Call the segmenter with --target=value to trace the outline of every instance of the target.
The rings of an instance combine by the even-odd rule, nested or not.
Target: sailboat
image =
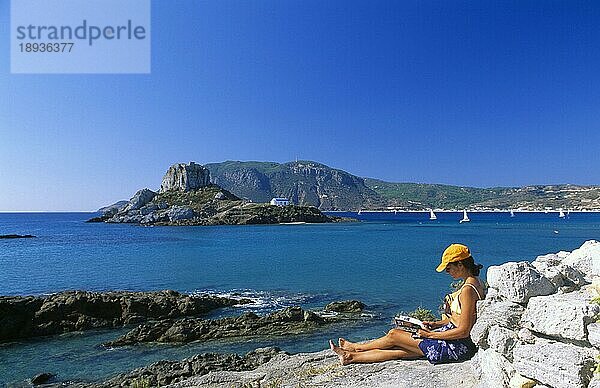
[[[515,217],[514,211],[511,209],[510,212],[510,217]]]
[[[362,213],[362,209],[359,209],[358,213],[356,214],[361,215]]]
[[[559,211],[559,217],[561,218],[565,218],[565,214],[561,208]]]
[[[468,217],[467,212],[465,209],[463,212],[463,218],[464,219],[460,220],[460,223],[466,222],[470,222],[470,219]]]
[[[433,210],[431,208],[430,212],[430,216],[429,219],[432,220],[436,220],[437,218],[437,217]]]

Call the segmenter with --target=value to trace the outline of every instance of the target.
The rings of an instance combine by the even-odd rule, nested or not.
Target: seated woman
[[[482,265],[475,264],[468,248],[461,244],[452,244],[443,253],[441,263],[435,270],[439,272],[445,271],[455,279],[465,279],[462,287],[455,292],[446,296],[445,301],[445,307],[447,318],[434,322],[423,322],[429,330],[418,330],[419,338],[412,338],[411,333],[398,329],[392,329],[383,337],[364,343],[353,343],[342,338],[339,339],[339,347],[329,340],[330,347],[338,356],[343,366],[352,363],[370,363],[398,359],[415,359],[425,357],[433,364],[448,362],[463,361],[473,356],[476,351],[476,347],[470,339],[470,332],[476,320],[476,302],[485,297],[483,285],[478,277]]]

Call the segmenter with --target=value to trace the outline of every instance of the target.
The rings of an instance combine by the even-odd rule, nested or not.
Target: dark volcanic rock
[[[68,291],[44,297],[0,297],[0,343],[17,339],[91,329],[120,327],[125,324],[137,323],[150,319],[167,319],[204,314],[214,309],[247,302],[249,301],[209,296],[191,296],[172,291],[144,292],[109,292],[105,293],[78,291]]]
[[[42,373],[37,375],[31,379],[31,384],[36,385],[38,385],[46,383],[55,376],[54,374],[50,373]]]
[[[355,300],[351,300],[347,301],[341,301],[329,303],[325,308],[325,312],[326,311],[345,313],[355,313],[362,312],[366,306],[362,302]]]
[[[252,370],[272,359],[276,354],[288,354],[275,347],[257,349],[242,356],[235,354],[204,353],[179,361],[159,361],[148,366],[136,369],[128,373],[121,374],[101,384],[91,385],[96,388],[146,386],[163,386],[184,380],[193,376],[200,376],[215,371],[243,371]]]
[[[104,222],[108,220],[113,216],[109,214],[105,214],[97,217],[94,217],[85,221],[85,222],[89,223],[93,223]]]
[[[13,234],[9,234],[7,235],[0,235],[0,239],[8,239],[27,238],[33,238],[37,236],[29,235],[21,235]]]
[[[205,320],[198,318],[186,318],[178,320],[165,320],[157,322],[149,322],[142,324],[114,341],[105,344],[105,346],[115,346],[132,345],[140,343],[156,342],[169,343],[184,343],[201,340],[235,337],[260,336],[275,336],[295,334],[299,334],[314,330],[323,325],[334,321],[329,318],[323,318],[312,312],[303,310],[299,307],[289,307],[262,317],[252,313],[246,313],[236,317],[229,317],[213,320]]]

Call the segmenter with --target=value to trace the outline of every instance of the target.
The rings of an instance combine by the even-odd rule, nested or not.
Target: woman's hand
[[[431,330],[438,328],[442,326],[439,322],[427,321],[423,321],[424,326],[428,329]]]
[[[419,329],[417,333],[421,338],[429,338],[431,331],[422,329]]]

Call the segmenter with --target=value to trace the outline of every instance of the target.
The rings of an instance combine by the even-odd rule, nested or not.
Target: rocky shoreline
[[[188,343],[194,341],[205,341],[215,339],[242,337],[246,338],[260,336],[278,336],[300,334],[316,330],[325,325],[338,320],[333,318],[324,318],[311,311],[306,311],[297,306],[283,309],[264,316],[259,316],[250,312],[234,317],[229,317],[213,320],[207,320],[199,318],[185,318],[177,320],[164,320],[157,322],[149,322],[138,326],[116,340],[106,343],[105,346],[111,347],[129,345],[135,345],[143,343]]]
[[[58,334],[69,332],[103,328],[116,328],[131,324],[135,324],[152,319],[170,319],[182,317],[203,315],[215,309],[251,302],[246,299],[235,299],[212,296],[195,296],[185,295],[175,291],[168,290],[153,292],[129,292],[121,291],[104,293],[83,291],[67,291],[47,296],[38,296],[14,297],[6,296],[0,297],[0,343],[21,339]]]
[[[511,262],[488,268],[489,293],[486,299],[478,302],[478,320],[470,335],[479,348],[472,360],[456,364],[432,365],[425,360],[401,360],[375,364],[340,366],[338,358],[328,350],[291,355],[276,348],[257,349],[245,355],[204,353],[179,361],[162,361],[117,376],[103,383],[67,382],[47,386],[144,387],[156,386],[181,387],[294,387],[298,386],[341,387],[449,387],[510,388],[519,387],[600,388],[600,368],[597,361],[600,356],[600,242],[590,240],[572,252],[562,252],[537,257],[533,262]],[[186,341],[237,336],[269,335],[263,328],[273,327],[276,335],[291,331],[289,324],[299,324],[299,330],[312,330],[328,320],[296,307],[284,310],[262,317],[246,314],[239,317],[203,321],[197,318],[167,319],[144,323],[120,339],[120,345],[160,340]],[[350,311],[361,304],[356,300],[341,305],[342,311]],[[328,306],[331,311],[341,307],[335,303]]]
[[[232,387],[267,386],[290,387],[300,386],[339,387],[449,387],[510,388],[519,387],[600,388],[600,372],[596,373],[600,351],[600,266],[600,242],[588,241],[572,252],[563,252],[540,256],[532,262],[511,262],[488,268],[489,294],[485,300],[478,302],[478,319],[471,336],[480,348],[473,359],[459,364],[433,365],[424,360],[406,361],[392,361],[376,364],[340,366],[337,358],[329,351],[293,355],[277,354],[271,360],[251,371],[215,371],[170,385],[170,387]]]
[[[588,241],[572,252],[563,252],[540,256],[532,262],[511,262],[488,268],[489,293],[485,300],[478,302],[478,319],[471,336],[480,348],[472,360],[458,364],[432,365],[425,360],[399,361],[341,367],[337,358],[327,350],[321,352],[295,355],[278,354],[268,362],[251,371],[216,371],[176,383],[168,387],[232,387],[267,386],[290,387],[300,386],[339,387],[429,387],[528,388],[532,387],[575,388],[600,388],[600,369],[597,364],[600,350],[600,242]]]

